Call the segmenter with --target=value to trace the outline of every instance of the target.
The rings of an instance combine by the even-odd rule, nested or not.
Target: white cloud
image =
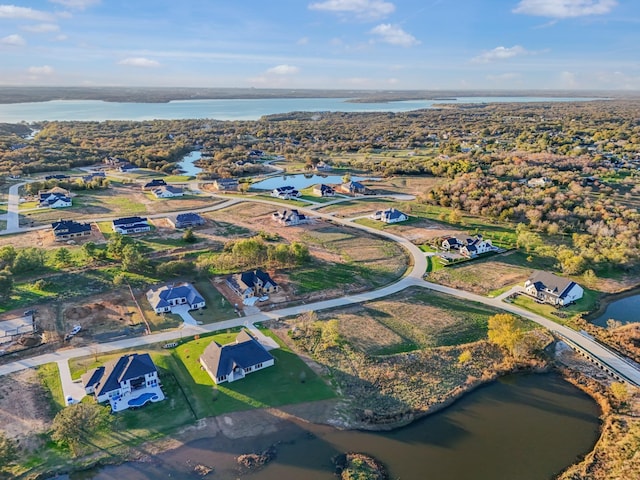
[[[283,75],[290,75],[299,73],[300,69],[295,66],[284,64],[267,69],[266,74]]]
[[[380,24],[372,29],[369,33],[376,35],[380,38],[380,41],[396,46],[409,47],[420,44],[420,42],[412,35],[406,32],[400,26],[389,24]]]
[[[99,4],[101,0],[49,0],[50,2],[62,5],[68,8],[80,10],[83,10],[91,6]]]
[[[10,46],[22,46],[26,45],[26,42],[24,38],[17,34],[13,34],[7,36],[0,39],[0,44]]]
[[[160,66],[160,64],[158,61],[142,57],[131,57],[122,60],[118,62],[118,64],[128,66],[138,67],[145,68],[152,68]]]
[[[383,18],[389,15],[395,11],[395,4],[381,0],[327,0],[322,2],[312,3],[309,5],[309,9],[314,10],[333,12],[335,13],[353,15],[357,18],[363,20],[373,20]]]
[[[13,5],[0,5],[0,18],[15,19],[22,19],[48,22],[53,19],[53,15],[46,12],[25,7],[21,7]]]
[[[302,37],[296,42],[298,46],[299,45],[307,45],[309,42],[309,38],[307,37]]]
[[[519,55],[525,55],[533,53],[528,51],[521,46],[516,45],[512,47],[506,47],[500,46],[488,51],[484,52],[478,56],[472,59],[472,62],[477,63],[489,63],[491,62],[509,59]]]
[[[24,29],[23,30],[35,33],[45,33],[56,32],[60,30],[60,28],[57,24],[51,23],[42,23],[40,24],[30,25],[26,25],[20,28]]]
[[[563,88],[573,89],[579,87],[579,84],[576,79],[576,74],[568,71],[564,71],[560,73],[560,81]]]
[[[600,15],[608,13],[618,4],[617,0],[521,0],[514,10],[513,8],[513,13],[523,14],[555,18],[567,18],[594,15]]]
[[[53,67],[46,65],[42,66],[35,66],[29,67],[28,72],[28,73],[32,75],[43,76],[47,76],[51,75],[55,72],[54,71]]]

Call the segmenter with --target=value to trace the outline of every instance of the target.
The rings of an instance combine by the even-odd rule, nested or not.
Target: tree
[[[10,271],[6,268],[0,272],[0,299],[6,299],[10,296],[13,289],[14,282],[13,281],[13,277]]]
[[[90,241],[86,243],[82,246],[82,248],[83,252],[88,259],[92,260],[96,258],[97,254],[97,247],[95,243],[91,241]]]
[[[458,362],[461,364],[465,364],[469,362],[472,358],[472,354],[470,350],[465,350],[460,354],[458,358]]]
[[[106,408],[94,403],[78,403],[69,406],[60,411],[54,418],[52,426],[51,436],[54,441],[63,443],[68,445],[74,455],[77,455],[79,451],[78,447],[83,443],[85,443],[100,430],[108,427],[112,420]]]
[[[184,233],[182,237],[182,240],[187,243],[195,243],[197,240],[197,238],[193,232],[192,228],[187,228]]]
[[[489,341],[505,349],[512,354],[514,353],[517,345],[523,338],[524,334],[524,329],[522,323],[514,316],[510,314],[498,314],[491,316],[488,320],[488,335]]]
[[[15,257],[11,271],[15,274],[27,272],[34,273],[44,267],[45,261],[45,251],[34,247],[30,247],[18,251]]]
[[[57,266],[63,267],[69,265],[71,262],[72,257],[70,251],[65,247],[57,249],[54,255],[54,259]]]
[[[0,472],[4,467],[8,466],[16,460],[17,456],[17,449],[15,441],[7,437],[0,431]]]
[[[122,251],[122,266],[123,270],[130,272],[140,272],[144,270],[148,265],[148,261],[141,253],[137,247],[137,245],[131,244],[125,246]]]
[[[612,394],[619,402],[624,403],[629,399],[630,395],[627,387],[625,383],[619,382],[613,382],[610,386],[610,390]]]

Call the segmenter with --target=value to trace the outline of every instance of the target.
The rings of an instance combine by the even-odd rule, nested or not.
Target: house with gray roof
[[[389,209],[377,211],[372,214],[370,218],[381,221],[385,223],[396,223],[408,220],[408,216],[402,212],[394,208],[389,208]]]
[[[202,366],[216,384],[231,382],[242,379],[248,374],[274,365],[274,358],[247,330],[242,330],[237,336],[234,343],[221,345],[214,341],[206,347],[199,359]]]
[[[116,360],[106,363],[102,366],[91,370],[81,377],[82,383],[86,393],[94,395],[98,403],[109,402],[113,411],[115,412],[134,407],[139,407],[149,402],[158,402],[165,398],[160,386],[157,369],[148,353],[143,354],[133,353],[122,356]]]
[[[166,185],[151,189],[152,194],[157,198],[169,198],[180,197],[184,196],[184,192],[182,188],[176,187],[170,185]]]
[[[151,227],[146,217],[133,216],[135,217],[127,217],[116,219],[112,221],[112,227],[115,233],[119,233],[124,235],[129,234],[150,231]]]
[[[549,272],[539,271],[535,271],[524,285],[526,293],[534,297],[539,301],[557,306],[566,306],[575,302],[583,297],[584,291],[582,287],[568,278],[558,276]]]
[[[243,299],[275,292],[279,290],[278,284],[272,279],[268,273],[256,268],[256,270],[244,272],[232,275],[225,280],[230,289]]]
[[[52,223],[52,230],[54,235],[55,241],[65,241],[77,237],[86,236],[91,234],[91,224],[78,222],[71,220],[64,220],[60,220]]]
[[[218,178],[213,183],[214,187],[219,191],[237,191],[239,187],[239,183],[237,179],[233,178]]]
[[[286,210],[274,212],[272,216],[273,220],[284,226],[293,226],[309,222],[305,214],[300,213],[296,208],[291,210]]]
[[[170,224],[175,228],[190,228],[203,225],[205,224],[205,219],[201,215],[191,212],[186,213],[181,213],[174,217],[168,217],[167,219]]]
[[[204,299],[191,283],[184,283],[172,284],[163,286],[156,289],[150,289],[145,296],[156,313],[160,313],[171,312],[174,307],[181,305],[188,305],[188,310],[192,310],[204,308],[206,303]]]

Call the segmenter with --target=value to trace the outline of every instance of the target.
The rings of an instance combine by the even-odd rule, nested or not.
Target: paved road
[[[272,311],[202,326],[184,326],[179,330],[139,337],[97,345],[98,352],[106,352],[154,343],[171,341],[185,336],[243,326],[246,322],[255,323],[286,316],[297,315],[305,312],[329,309],[372,300],[393,294],[411,286],[425,288],[484,304],[516,314],[535,322],[555,333],[561,334],[637,385],[640,385],[640,369],[594,340],[566,327],[526,310],[504,302],[499,298],[489,298],[422,280],[428,262],[423,252],[415,245],[405,238],[390,233],[354,223],[347,219],[336,218],[329,214],[313,211],[304,207],[298,209],[333,222],[366,231],[386,238],[403,246],[412,257],[413,265],[408,274],[397,282],[383,288],[359,294]],[[0,367],[0,376],[5,374],[55,361],[63,360],[92,354],[96,347],[84,347],[82,348],[64,350],[11,363]],[[243,201],[249,201],[282,207],[282,203],[248,197],[235,199],[209,208],[216,209]]]
[[[2,232],[8,234],[12,233],[16,233],[20,231],[19,222],[19,188],[29,182],[21,182],[11,186],[9,190],[7,211],[6,218],[6,229]]]

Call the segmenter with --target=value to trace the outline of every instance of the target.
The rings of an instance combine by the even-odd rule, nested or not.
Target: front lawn
[[[597,291],[585,288],[583,298],[579,300],[574,304],[566,307],[558,308],[546,303],[538,303],[532,297],[522,294],[517,296],[513,303],[532,312],[562,324],[564,324],[575,315],[582,314],[595,310],[598,299],[602,293]]]

